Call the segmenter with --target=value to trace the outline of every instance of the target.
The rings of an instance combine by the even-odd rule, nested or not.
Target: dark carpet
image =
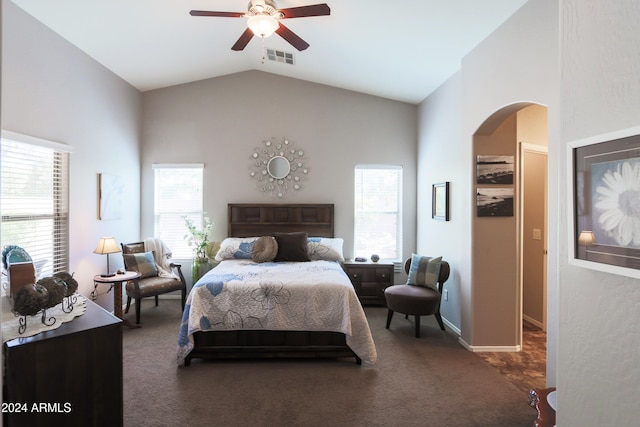
[[[424,317],[420,339],[414,338],[414,322],[397,314],[389,330],[385,330],[386,308],[367,306],[366,310],[378,354],[378,363],[370,368],[359,367],[351,359],[323,360],[193,361],[190,367],[176,366],[177,337],[181,314],[179,300],[161,300],[158,308],[149,300],[142,303],[142,329],[123,329],[124,367],[124,426],[431,426],[462,427],[531,426],[537,414],[527,403],[527,393],[515,386],[479,356],[464,349],[454,334],[440,330],[433,316]],[[133,309],[125,318],[135,320]]]

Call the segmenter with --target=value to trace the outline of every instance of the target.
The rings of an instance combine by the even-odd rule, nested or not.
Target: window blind
[[[41,144],[35,138],[27,137],[21,138],[16,134],[7,133],[3,131],[1,143],[1,159],[0,174],[1,190],[0,199],[1,227],[0,240],[3,248],[7,245],[17,245],[26,250],[35,264],[37,277],[46,277],[60,271],[68,271],[69,237],[69,152],[63,149],[52,148],[63,144],[49,143]],[[30,140],[29,144],[16,139]]]
[[[188,232],[183,216],[186,216],[194,222],[198,228],[202,227],[204,214],[203,209],[203,164],[158,164],[153,166],[154,172],[154,235],[162,239],[172,251],[173,257],[177,259],[189,259],[193,257],[193,248],[189,247],[185,236]]]
[[[373,254],[377,254],[383,259],[395,261],[402,260],[402,167],[391,165],[356,165],[354,184],[355,194],[354,249],[355,256],[368,257]]]

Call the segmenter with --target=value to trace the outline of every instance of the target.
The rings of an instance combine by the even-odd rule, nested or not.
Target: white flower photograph
[[[592,196],[594,212],[594,225],[597,242],[623,247],[640,248],[640,158],[592,164]]]

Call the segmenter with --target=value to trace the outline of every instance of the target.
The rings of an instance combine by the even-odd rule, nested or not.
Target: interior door
[[[546,288],[547,252],[547,147],[530,144],[522,144],[521,153],[523,177],[522,184],[523,203],[522,228],[522,304],[523,318],[546,331]]]

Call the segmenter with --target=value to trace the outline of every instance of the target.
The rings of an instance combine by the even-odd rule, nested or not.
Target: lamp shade
[[[104,237],[100,239],[96,248],[93,252],[97,254],[109,254],[114,253],[121,252],[121,248],[113,237]]]
[[[584,230],[586,231],[581,231],[580,234],[578,238],[578,242],[580,245],[587,246],[593,246],[596,244],[595,235],[593,231],[592,231]]]
[[[273,17],[269,15],[256,15],[248,18],[247,24],[249,28],[256,36],[265,37],[269,37],[279,28],[279,24],[277,20]]]

